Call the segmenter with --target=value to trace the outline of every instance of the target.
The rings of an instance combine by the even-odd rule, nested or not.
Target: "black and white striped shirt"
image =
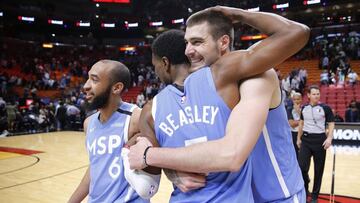
[[[330,107],[324,104],[318,104],[314,106],[312,106],[308,104],[302,107],[300,119],[304,121],[303,131],[305,131],[309,133],[325,133],[326,125],[326,123],[333,122],[334,122],[334,116]]]

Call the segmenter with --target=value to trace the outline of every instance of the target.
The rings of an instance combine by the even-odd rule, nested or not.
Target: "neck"
[[[314,102],[312,101],[309,103],[313,106],[318,104],[318,102]]]
[[[188,72],[190,67],[188,67],[190,66],[185,64],[181,64],[179,65],[175,65],[174,70],[175,70],[173,75],[174,77],[173,83],[177,84],[178,85],[183,86],[185,80],[189,74]]]
[[[119,96],[115,96],[118,97],[119,97],[119,99],[114,99],[110,98],[108,104],[107,103],[106,107],[99,109],[100,115],[100,122],[103,123],[107,122],[113,113],[118,109],[119,105],[122,101],[121,100]]]

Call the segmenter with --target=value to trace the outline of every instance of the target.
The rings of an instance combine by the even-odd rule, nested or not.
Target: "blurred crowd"
[[[87,78],[87,72],[94,63],[101,59],[111,59],[121,61],[130,68],[133,87],[141,87],[142,91],[130,101],[141,107],[149,100],[153,98],[164,86],[157,77],[151,63],[151,51],[149,47],[139,47],[134,51],[121,52],[116,47],[102,46],[57,46],[51,49],[45,49],[39,44],[26,42],[9,38],[0,48],[0,124],[0,134],[4,136],[8,134],[43,132],[62,130],[81,130],[83,121],[87,113],[85,107],[85,97],[81,90]],[[323,70],[319,82],[324,85],[335,84],[344,84],[347,80],[352,86],[357,83],[358,75],[350,66],[349,60],[360,60],[359,38],[357,32],[349,32],[348,34],[340,37],[328,38],[326,34],[315,38],[304,49],[294,56],[292,60],[319,59],[319,67]],[[290,101],[291,94],[295,92],[304,93],[307,83],[308,74],[305,67],[295,67],[287,76],[282,76],[278,70],[279,79],[284,95],[284,101]],[[60,93],[56,98],[44,97],[39,96],[39,92],[43,90],[53,90]],[[250,47],[254,41],[235,41],[235,49]],[[252,29],[243,29],[241,32],[237,30],[237,35],[252,34],[257,32]],[[351,113],[354,121],[360,120],[356,113]],[[354,112],[355,108],[352,102],[348,107]]]

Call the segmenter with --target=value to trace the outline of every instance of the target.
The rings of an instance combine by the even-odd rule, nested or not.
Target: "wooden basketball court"
[[[0,138],[0,202],[8,203],[29,202],[39,203],[44,202],[66,202],[81,180],[86,170],[88,163],[87,153],[85,149],[85,137],[83,132],[55,132],[41,134],[18,136],[4,138]],[[336,163],[335,194],[353,197],[360,198],[360,147],[336,148]],[[328,151],[321,193],[330,193],[331,185],[333,154],[333,149]],[[163,176],[158,194],[152,200],[152,202],[161,203],[168,202],[172,187],[168,180]],[[312,178],[312,167],[309,172]]]

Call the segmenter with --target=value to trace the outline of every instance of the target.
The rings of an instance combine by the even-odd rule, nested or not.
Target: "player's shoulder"
[[[165,97],[172,92],[170,90],[170,85],[168,85],[165,87],[156,94],[153,99],[154,101],[154,98],[160,98],[165,96]],[[151,103],[152,105],[152,101],[151,99]]]
[[[97,112],[94,113],[86,117],[83,123],[83,126],[84,132],[87,132],[87,129],[90,124],[91,119],[95,116],[96,116]]]

